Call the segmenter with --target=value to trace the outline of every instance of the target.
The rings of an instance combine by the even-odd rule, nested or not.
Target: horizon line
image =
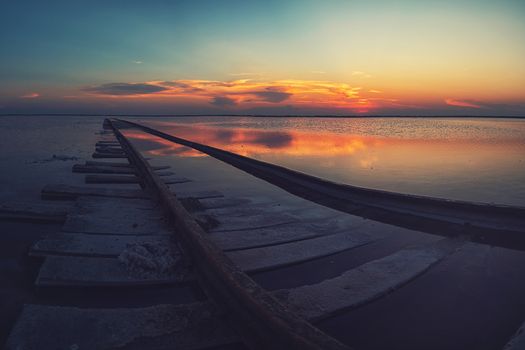
[[[423,115],[419,116],[415,115],[340,115],[322,114],[318,115],[286,114],[280,115],[270,114],[272,115],[264,114],[117,114],[95,113],[7,113],[3,114],[0,114],[0,117],[13,116],[96,116],[119,117],[262,117],[285,118],[368,118],[498,118],[525,119],[525,115],[517,116],[509,116],[503,115],[499,116],[483,115]]]

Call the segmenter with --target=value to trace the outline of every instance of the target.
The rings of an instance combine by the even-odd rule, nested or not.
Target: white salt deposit
[[[166,244],[150,242],[129,243],[126,248],[118,257],[119,262],[125,265],[128,271],[135,275],[149,277],[173,273],[180,268],[182,257],[179,250],[172,244]]]

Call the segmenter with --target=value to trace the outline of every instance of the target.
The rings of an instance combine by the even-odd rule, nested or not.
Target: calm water
[[[176,136],[211,145],[240,154],[287,167],[341,183],[407,193],[467,200],[517,205],[525,206],[525,120],[509,119],[436,118],[428,119],[404,118],[261,118],[239,117],[193,117],[183,118],[142,119],[141,122]],[[178,145],[161,142],[152,138],[148,149],[151,154],[184,157],[203,157],[201,153]],[[148,139],[147,135],[137,133],[137,137]]]

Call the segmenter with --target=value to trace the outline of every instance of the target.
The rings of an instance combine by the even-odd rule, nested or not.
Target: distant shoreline
[[[471,115],[456,115],[442,116],[438,115],[432,116],[418,116],[396,115],[270,115],[248,114],[93,114],[59,113],[9,113],[7,114],[0,114],[0,117],[17,116],[69,116],[92,117],[98,116],[103,117],[153,117],[157,118],[170,117],[250,117],[258,118],[260,117],[269,118],[339,118],[343,119],[358,118],[472,118],[495,119],[525,119],[525,115],[521,116],[489,116],[485,115],[481,116]]]

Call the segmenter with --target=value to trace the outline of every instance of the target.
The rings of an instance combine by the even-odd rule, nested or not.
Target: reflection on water
[[[319,134],[296,131],[272,131],[238,128],[230,130],[200,126],[192,127],[182,125],[171,128],[161,128],[166,132],[190,140],[210,145],[249,157],[261,158],[265,155],[275,154],[297,156],[327,156],[348,155],[364,149],[369,145],[381,143],[381,140],[368,137],[337,135],[327,133]],[[127,131],[133,138],[151,141],[151,154],[159,155],[164,154],[182,154],[188,156],[204,156],[198,152],[192,152],[185,147],[181,147],[168,142],[159,140],[142,133]]]
[[[171,118],[158,120],[147,119],[141,122],[173,135],[287,167],[332,180],[355,185],[408,193],[478,201],[525,205],[525,120],[468,119],[359,118],[351,119],[297,118]],[[171,155],[189,157],[205,156],[199,152],[138,132],[127,131],[140,140],[151,155]]]

